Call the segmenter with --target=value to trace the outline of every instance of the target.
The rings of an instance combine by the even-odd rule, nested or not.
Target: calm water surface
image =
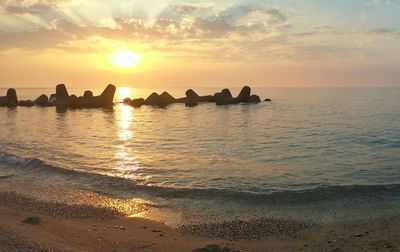
[[[139,186],[143,190],[177,190],[184,195],[194,197],[202,191],[244,195],[260,195],[278,192],[309,190],[339,186],[367,186],[378,189],[380,185],[391,185],[395,187],[400,184],[400,88],[376,88],[318,89],[305,88],[301,89],[253,89],[263,98],[270,97],[274,101],[248,105],[217,106],[213,104],[201,104],[194,108],[188,108],[181,104],[175,104],[163,109],[144,106],[138,109],[118,104],[112,109],[82,109],[58,111],[54,108],[0,108],[0,158],[3,163],[11,155],[28,160],[36,158],[54,167],[126,178],[123,182]],[[151,91],[147,89],[118,88],[115,100],[120,102],[125,96],[146,97]],[[51,94],[54,89],[18,89],[19,99],[32,99],[43,93]],[[176,98],[184,95],[184,89],[168,89]],[[201,94],[211,94],[219,89],[196,89]],[[71,89],[70,93],[81,94],[85,90]],[[232,89],[233,95],[237,94],[238,89]],[[6,89],[0,89],[2,95]]]

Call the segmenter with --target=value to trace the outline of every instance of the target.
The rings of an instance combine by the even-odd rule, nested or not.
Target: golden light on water
[[[128,50],[121,50],[114,53],[109,56],[109,59],[113,66],[124,69],[133,68],[137,67],[142,60],[143,56],[135,52]]]
[[[133,125],[135,121],[134,109],[130,106],[120,105],[122,106],[117,106],[115,111],[117,126],[117,133],[119,141],[119,144],[115,146],[115,151],[114,156],[119,160],[117,165],[115,169],[118,170],[118,174],[123,174],[127,178],[136,179],[135,171],[141,168],[140,164],[136,156],[131,153],[131,143],[134,136],[134,129]],[[126,97],[132,97],[132,88],[122,87],[117,89],[117,96],[119,100],[121,100]]]
[[[131,129],[131,125],[133,117],[132,110],[133,110],[131,107],[127,106],[121,106],[121,109],[119,115],[120,118],[119,119],[118,126],[119,124],[119,130],[118,134],[121,140],[123,141],[127,141],[131,139],[133,135],[133,131]]]
[[[120,141],[120,144],[116,146],[116,149],[114,155],[119,160],[117,168],[116,168],[120,174],[125,174],[129,177],[132,178],[133,174],[131,173],[140,168],[140,166],[135,156],[130,153],[129,148],[131,140],[134,136],[134,133],[132,129],[132,124],[134,119],[133,108],[129,106],[119,106],[117,112],[118,137]]]
[[[130,106],[120,106],[118,110],[117,109],[118,123],[119,130],[118,134],[121,140],[124,141],[128,141],[132,138],[133,134],[133,132],[131,128],[132,120],[134,119],[133,108]],[[124,87],[118,88],[117,95],[117,96],[119,100],[121,100],[127,97],[132,97],[132,93],[130,88]]]
[[[131,88],[125,87],[119,87],[117,90],[116,96],[118,101],[122,101],[123,99],[128,97],[131,98],[133,97],[132,90]]]

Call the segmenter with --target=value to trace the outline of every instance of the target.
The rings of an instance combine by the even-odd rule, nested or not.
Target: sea
[[[322,221],[343,220],[384,215],[399,214],[400,200],[400,88],[253,88],[252,93],[258,94],[262,99],[271,98],[272,102],[218,106],[213,103],[201,103],[195,107],[187,107],[183,104],[173,104],[164,108],[145,106],[135,108],[120,103],[126,97],[145,98],[152,92],[166,91],[177,98],[185,96],[186,88],[140,88],[118,87],[115,98],[115,105],[111,108],[58,110],[54,107],[20,107],[12,109],[0,106],[0,171],[4,174],[17,174],[27,181],[90,191],[123,199],[142,198],[150,200],[160,207],[183,211],[193,218],[238,216],[266,214],[280,216],[294,216]],[[16,88],[19,100],[34,99],[43,93],[49,95],[55,92],[55,88]],[[193,88],[199,95],[206,95],[218,92],[222,88]],[[82,95],[86,88],[69,88],[69,94]],[[95,95],[101,93],[102,88],[91,88]],[[231,88],[232,95],[237,95],[241,88]],[[5,95],[7,89],[0,87],[0,95]]]

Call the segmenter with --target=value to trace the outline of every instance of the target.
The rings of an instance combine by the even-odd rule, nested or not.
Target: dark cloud
[[[53,11],[57,9],[59,4],[68,1],[66,0],[40,0],[32,2],[33,1],[19,0],[15,1],[5,0],[3,4],[2,4],[4,9],[6,13],[13,14],[26,14],[39,15],[47,13]]]
[[[309,37],[314,36],[326,34],[337,34],[339,33],[334,27],[325,25],[326,26],[317,26],[312,28],[311,30],[302,32],[294,33],[293,36],[305,37]]]
[[[8,5],[5,7],[5,11],[8,13],[15,14],[33,14],[33,15],[45,13],[50,11],[53,9],[52,6],[47,5],[42,3],[37,3],[29,6],[13,5]]]
[[[370,35],[376,35],[381,36],[385,35],[396,36],[400,36],[400,31],[398,30],[386,28],[375,28],[377,29],[372,29],[366,32],[368,33],[365,34]]]
[[[287,16],[281,11],[275,8],[269,8],[261,6],[244,5],[240,6],[233,7],[221,12],[217,18],[223,19],[230,23],[235,24],[240,23],[240,21],[244,19],[244,20],[249,18],[254,17],[256,22],[269,23],[281,23],[287,20]]]
[[[168,6],[163,10],[161,12],[158,16],[158,19],[165,19],[182,20],[182,18],[190,16],[197,16],[205,13],[200,13],[202,12],[212,12],[212,8],[211,6],[195,4],[177,4],[173,5]]]

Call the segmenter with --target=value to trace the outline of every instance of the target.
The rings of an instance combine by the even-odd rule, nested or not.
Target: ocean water
[[[164,109],[146,106],[135,108],[118,103],[111,109],[71,109],[58,112],[55,107],[43,108],[0,108],[0,166],[7,170],[20,165],[20,172],[29,174],[30,178],[45,180],[57,176],[51,183],[57,183],[127,198],[142,195],[157,198],[167,204],[184,207],[190,199],[193,206],[203,205],[204,200],[223,201],[222,206],[237,202],[233,209],[241,208],[246,209],[262,204],[322,202],[350,197],[392,200],[400,198],[400,88],[253,88],[253,92],[264,98],[270,97],[273,102],[219,106],[212,103],[205,103],[190,109],[181,104],[173,104]],[[134,98],[146,97],[153,91],[163,91],[158,89],[118,88],[115,101],[120,101],[127,96]],[[54,89],[17,89],[19,99],[33,99],[43,93],[52,94]],[[177,98],[184,96],[185,89],[180,88],[165,89]],[[197,88],[200,95],[212,94],[221,89],[215,88]],[[69,89],[70,93],[81,95],[85,89]],[[240,89],[234,88],[232,92],[235,96]],[[0,89],[0,94],[4,95],[7,89]],[[101,93],[101,89],[94,89],[95,94]]]

